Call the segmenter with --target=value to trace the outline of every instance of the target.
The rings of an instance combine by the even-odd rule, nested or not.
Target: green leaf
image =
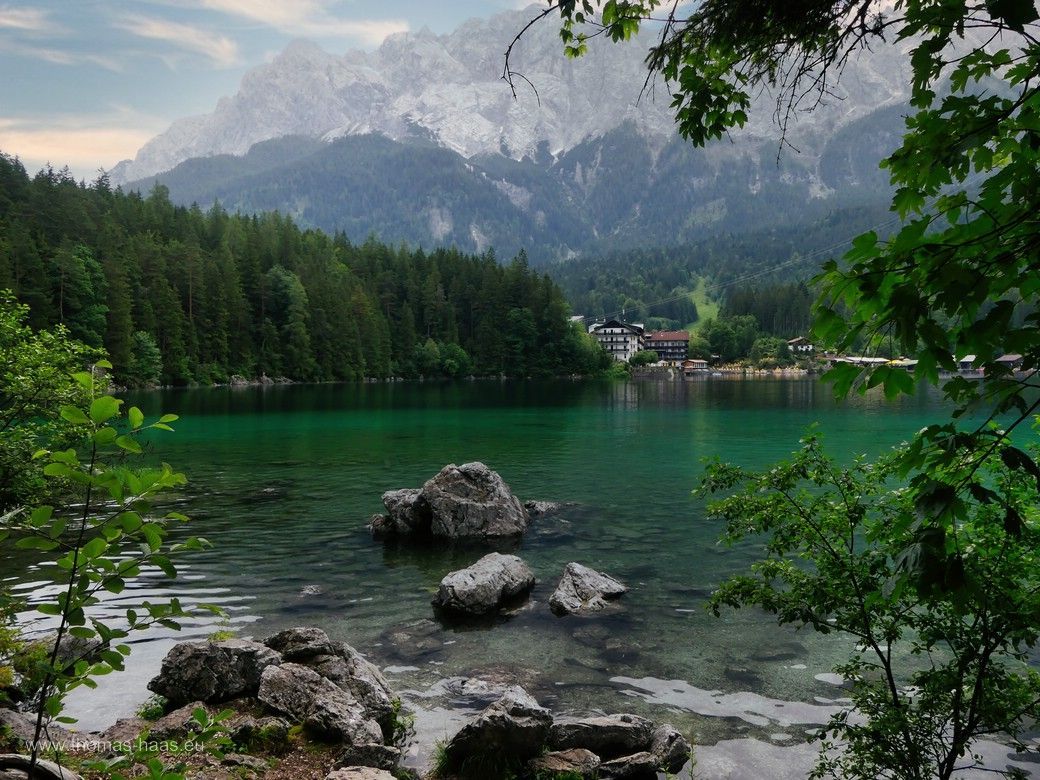
[[[60,416],[67,421],[73,424],[80,425],[88,424],[89,420],[86,414],[80,408],[73,406],[62,406],[60,412]]]
[[[93,400],[90,407],[90,417],[96,424],[101,424],[118,415],[122,401],[111,396],[102,396]]]
[[[177,421],[179,418],[179,416],[175,414],[165,414],[160,417],[159,422],[162,423],[169,423]]]
[[[88,559],[94,559],[106,552],[109,546],[107,541],[101,537],[96,537],[86,543],[82,548],[82,554]]]
[[[53,539],[31,536],[21,538],[15,543],[15,547],[19,549],[33,550],[50,551],[58,547],[59,543]]]
[[[142,453],[142,448],[138,441],[132,437],[127,435],[121,435],[116,438],[115,442],[117,446],[126,451],[137,454]]]
[[[1020,33],[1024,32],[1025,25],[1032,23],[1039,18],[1033,0],[986,0],[986,7],[991,16],[997,19],[1001,19],[1011,29]]]
[[[110,370],[114,369],[112,363],[106,359],[100,359],[95,362],[96,367]]]
[[[128,410],[128,419],[131,426],[134,429],[140,428],[144,420],[144,415],[138,407],[134,406]]]

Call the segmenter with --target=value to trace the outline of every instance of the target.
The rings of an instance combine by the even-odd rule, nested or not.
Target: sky
[[[428,27],[436,33],[446,33],[468,19],[528,5],[531,0],[13,0],[0,1],[0,152],[18,156],[31,174],[48,162],[58,169],[67,164],[77,177],[92,180],[100,169],[135,155],[137,149],[178,117],[211,112],[220,96],[233,94],[244,72],[270,59],[296,37],[313,40],[332,53],[375,48],[389,34]]]

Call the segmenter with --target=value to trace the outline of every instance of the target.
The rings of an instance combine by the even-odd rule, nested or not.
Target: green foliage
[[[123,641],[132,633],[157,625],[179,629],[178,619],[190,614],[175,597],[167,602],[147,601],[126,606],[120,626],[103,621],[94,609],[102,593],[121,594],[129,579],[139,576],[144,567],[156,568],[171,578],[177,574],[173,556],[207,546],[205,540],[190,536],[174,544],[168,540],[169,524],[188,521],[178,512],[163,513],[156,502],[165,494],[186,484],[185,477],[168,466],[131,468],[128,460],[143,452],[139,439],[146,433],[169,430],[178,417],[169,413],[148,424],[140,410],[133,406],[123,415],[123,401],[99,392],[94,372],[78,372],[73,377],[83,394],[79,403],[60,406],[60,417],[77,428],[76,448],[38,451],[33,458],[44,464],[43,475],[66,482],[76,495],[75,504],[62,508],[43,504],[22,515],[10,515],[0,533],[0,540],[12,539],[16,548],[53,556],[55,566],[43,568],[50,572],[59,591],[57,598],[37,605],[39,613],[57,620],[56,634],[44,657],[36,659],[31,672],[40,677],[36,732],[32,756],[38,756],[40,733],[50,720],[69,721],[61,715],[66,695],[79,687],[96,687],[95,678],[122,670],[131,647]],[[101,643],[89,656],[69,657],[61,651],[65,639]],[[107,361],[97,361],[96,368],[111,369]]]
[[[940,467],[932,476],[946,484],[967,484],[966,495],[949,505],[938,487],[923,501],[921,492],[891,489],[902,470],[905,448],[871,463],[860,459],[843,468],[825,456],[816,436],[809,436],[790,460],[758,473],[718,463],[709,466],[700,493],[733,493],[710,506],[711,515],[725,521],[725,541],[735,544],[750,538],[765,539],[765,555],[748,573],[725,582],[712,596],[712,608],[756,606],[776,615],[779,622],[847,635],[856,642],[856,651],[835,670],[851,683],[851,704],[835,715],[819,736],[824,745],[814,777],[949,778],[956,769],[981,763],[971,749],[974,741],[994,733],[1005,734],[1024,749],[1017,736],[1040,715],[1040,674],[1028,666],[1031,649],[1040,637],[1040,512],[1040,491],[1035,476],[1007,465],[1008,459],[992,452],[977,469],[970,463]]]
[[[166,714],[168,707],[168,702],[165,697],[157,694],[152,696],[139,707],[136,713],[138,717],[148,721],[157,721]]]
[[[642,350],[635,353],[629,360],[629,365],[636,367],[640,367],[652,364],[658,362],[659,356],[657,352],[653,350]]]
[[[785,340],[771,336],[764,336],[756,339],[751,346],[748,356],[758,367],[767,368],[792,365],[795,361],[793,356]]]
[[[410,736],[414,734],[415,718],[414,714],[404,709],[400,698],[394,697],[392,704],[392,709],[389,740],[394,745],[403,746]]]
[[[81,403],[86,397],[84,388],[72,379],[71,373],[85,369],[90,361],[98,356],[98,352],[74,340],[63,326],[59,325],[51,330],[34,330],[30,324],[31,313],[26,305],[15,302],[7,292],[0,291],[0,513],[45,497],[52,491],[43,478],[42,465],[32,459],[33,453],[47,442],[66,447],[77,434],[77,423],[61,418],[57,412],[61,405]]]

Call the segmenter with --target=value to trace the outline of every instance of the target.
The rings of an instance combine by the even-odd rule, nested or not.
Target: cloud
[[[57,168],[68,165],[78,178],[93,179],[99,167],[111,168],[115,163],[130,157],[160,129],[151,117],[145,122],[135,114],[131,116],[125,111],[116,110],[110,115],[103,116],[87,115],[66,116],[57,120],[53,117],[27,118],[0,118],[0,150],[7,154],[18,156],[31,174],[49,162]]]
[[[359,20],[338,18],[329,12],[327,0],[300,0],[290,3],[279,0],[198,0],[201,7],[268,26],[290,35],[325,38],[349,38],[357,40],[366,45],[377,45],[391,34],[409,31],[408,22],[401,20]]]
[[[138,37],[170,43],[182,50],[201,54],[219,66],[231,66],[239,63],[239,52],[237,43],[228,37],[211,32],[202,28],[152,17],[138,16],[129,16],[116,23],[116,26]]]
[[[51,31],[51,25],[48,12],[40,9],[16,7],[5,5],[0,5],[0,29],[9,29],[32,32],[44,32]]]
[[[92,52],[79,52],[31,45],[0,39],[0,52],[30,59],[34,59],[53,64],[71,66],[91,64],[116,72],[121,72],[123,69],[120,63],[112,57]]]

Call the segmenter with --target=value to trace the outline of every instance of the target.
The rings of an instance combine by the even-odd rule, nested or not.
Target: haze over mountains
[[[627,46],[595,41],[585,59],[566,60],[551,20],[531,28],[514,54],[514,65],[538,91],[519,80],[517,100],[501,78],[504,48],[533,13],[530,9],[467,22],[451,34],[438,36],[427,31],[391,36],[376,51],[333,55],[306,41],[295,41],[272,61],[246,74],[236,95],[222,99],[212,114],[180,120],[110,172],[113,182],[147,191],[158,177],[176,202],[209,204],[216,200],[232,211],[282,210],[306,225],[344,231],[357,242],[374,232],[380,239],[427,246],[453,244],[469,252],[494,247],[501,257],[525,247],[535,261],[632,246],[674,246],[725,232],[809,224],[836,210],[883,202],[889,190],[876,162],[895,145],[902,130],[908,65],[896,49],[883,47],[854,58],[838,89],[844,95],[799,118],[778,166],[778,130],[772,121],[773,99],[760,94],[747,127],[700,150],[677,138],[665,84],[639,98],[646,74],[643,60],[652,31]]]

